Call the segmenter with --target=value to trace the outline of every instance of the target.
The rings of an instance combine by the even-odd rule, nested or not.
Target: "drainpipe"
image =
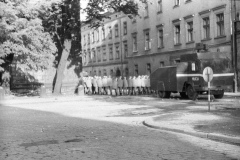
[[[120,54],[121,66],[121,75],[123,78],[123,59],[122,54],[123,56],[122,47],[122,33],[121,20],[122,16],[121,15],[119,19],[120,25],[119,24],[120,32],[120,48],[121,56]]]

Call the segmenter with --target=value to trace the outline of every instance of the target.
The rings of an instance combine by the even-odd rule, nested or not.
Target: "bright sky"
[[[81,8],[85,8],[87,6],[88,0],[80,0],[80,2]],[[85,20],[86,14],[82,12],[79,14],[81,14],[80,17],[81,20]]]

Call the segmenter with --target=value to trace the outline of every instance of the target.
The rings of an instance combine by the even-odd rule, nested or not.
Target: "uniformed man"
[[[101,94],[99,95],[103,94],[103,90],[102,86],[103,88],[102,82],[102,78],[99,76],[97,80],[98,90],[98,94]]]
[[[145,94],[146,93],[145,89],[146,91],[145,86],[146,88],[145,81],[145,76],[143,74],[141,77],[141,90],[142,94]]]
[[[123,81],[121,76],[120,76],[117,81],[117,82],[118,87],[119,95],[123,95],[122,94],[123,90],[122,92],[123,86]]]
[[[138,94],[137,91],[137,80],[135,76],[134,76],[132,80],[133,80],[133,95],[137,95]]]
[[[92,77],[88,76],[90,77],[87,77],[87,83],[86,81],[88,92],[86,93],[91,94],[92,94]]]
[[[87,94],[87,87],[86,83],[87,77],[83,77],[82,80],[83,78],[83,84],[84,90],[84,94]]]
[[[92,80],[93,90],[93,94],[98,94],[98,89],[97,80],[97,76],[94,76]]]
[[[112,90],[113,84],[111,75],[109,75],[107,79],[108,91],[109,92],[108,95],[112,95]]]
[[[128,81],[126,77],[124,77],[123,82],[123,94],[126,95],[128,94]]]
[[[103,93],[104,95],[107,94],[107,77],[105,75],[102,80],[103,88]]]
[[[132,95],[133,93],[133,80],[131,76],[130,76],[128,80],[128,85],[129,95]]]
[[[113,79],[112,93],[112,95],[116,95],[117,97],[118,93],[117,91],[118,89],[118,81],[116,77]]]
[[[148,76],[146,76],[147,80],[146,81],[146,85],[147,93],[150,94],[151,90],[150,89],[151,85],[150,87],[150,77]]]

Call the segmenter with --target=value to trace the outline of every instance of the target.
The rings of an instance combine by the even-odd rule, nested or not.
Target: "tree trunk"
[[[55,82],[53,94],[56,95],[62,94],[61,93],[61,89],[62,81],[64,77],[64,72],[67,62],[67,60],[69,56],[71,47],[71,42],[73,42],[69,39],[65,39],[64,41],[62,53],[58,66],[56,76],[56,80]]]

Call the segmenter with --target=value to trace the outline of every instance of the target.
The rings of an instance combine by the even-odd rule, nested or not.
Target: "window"
[[[144,14],[144,18],[148,18],[149,15],[148,4],[149,3],[145,2],[145,7]]]
[[[128,77],[129,75],[129,69],[127,68],[125,68],[125,77]]]
[[[92,61],[95,62],[96,62],[96,53],[94,48],[92,51]]]
[[[148,62],[146,68],[147,66],[146,70],[147,68],[147,75],[150,75],[151,73],[151,64],[149,63]]]
[[[106,47],[105,46],[101,49],[103,50],[102,53],[103,57],[103,61],[106,61],[107,60],[106,51]]]
[[[180,24],[178,24],[174,26],[174,31],[175,29],[174,34],[174,40],[175,42],[174,41],[175,45],[181,44],[180,37],[181,39],[180,34]]]
[[[114,76],[114,72],[112,68],[110,71],[110,75],[113,76]]]
[[[225,14],[221,13],[216,15],[217,17],[217,36],[224,36],[225,35],[224,28],[224,15]]]
[[[120,57],[119,45],[116,45],[115,48],[116,55],[116,59],[119,59]]]
[[[162,13],[162,0],[158,0],[157,8],[157,12],[160,13]]]
[[[83,51],[84,59],[84,64],[88,63],[87,62],[87,54],[85,50]]]
[[[99,33],[99,28],[97,31],[96,37],[96,41],[99,41],[99,36],[100,38]]]
[[[97,48],[97,55],[98,59],[97,57],[99,63],[101,60],[101,49],[99,48]]]
[[[110,25],[109,28],[109,39],[112,39],[112,30]]]
[[[157,42],[158,44],[158,48],[163,48],[163,29],[162,28],[158,28],[157,36],[158,36]]]
[[[127,22],[124,22],[123,25],[123,34],[126,35],[127,35]]]
[[[86,36],[84,34],[83,41],[84,45],[86,45]]]
[[[191,64],[191,67],[192,71],[196,71],[196,66],[194,62]]]
[[[133,15],[132,19],[132,23],[136,23],[136,16]]]
[[[95,41],[95,35],[93,30],[92,35],[92,43],[96,42]]]
[[[103,71],[103,75],[106,76],[107,76],[107,72],[105,68]]]
[[[133,33],[135,34],[132,34],[133,46],[133,52],[137,52],[137,33]]]
[[[115,37],[118,37],[119,35],[118,23],[117,25],[116,23],[115,28]]]
[[[209,39],[210,37],[210,22],[209,17],[205,17],[204,19],[203,17],[203,39]]]
[[[89,49],[88,54],[88,58],[89,56],[88,62],[91,62],[92,58],[92,53]]]
[[[113,60],[113,49],[112,45],[109,45],[109,60]]]
[[[138,76],[138,65],[137,64],[133,67],[135,67],[135,71],[134,69],[135,72],[134,73],[135,76]]]
[[[180,4],[180,0],[174,0],[175,6],[179,6]]]
[[[98,76],[103,76],[101,74],[101,70],[98,71]]]
[[[160,61],[160,67],[164,67],[164,61]]]
[[[105,40],[105,30],[103,26],[102,31],[102,40]]]
[[[193,40],[193,22],[191,21],[192,22],[187,22],[187,42],[192,42]]]
[[[88,34],[88,44],[90,44],[90,34]]]
[[[124,56],[127,57],[128,55],[128,46],[127,42],[124,42],[123,46],[124,44]]]
[[[145,50],[147,50],[151,49],[150,35],[149,30],[145,30],[147,31],[143,31],[145,32],[144,34],[145,38],[144,36],[145,40]]]
[[[174,64],[179,64],[180,63],[180,59],[175,59],[174,62]]]

